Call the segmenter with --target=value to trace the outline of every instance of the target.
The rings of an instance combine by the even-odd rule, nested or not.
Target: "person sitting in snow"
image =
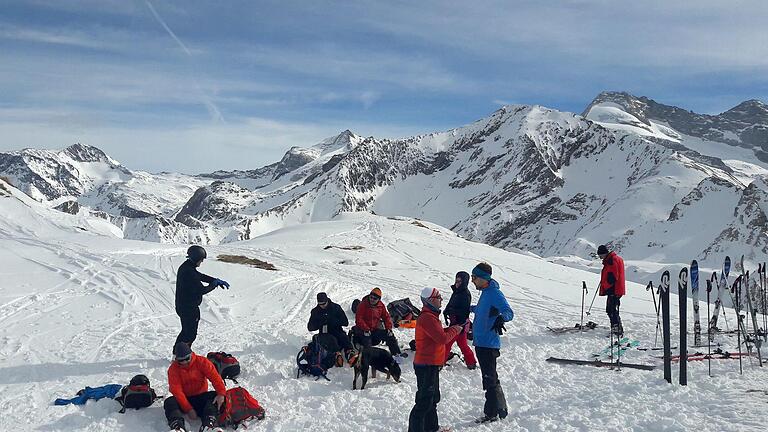
[[[185,413],[190,420],[201,419],[203,427],[215,427],[217,413],[225,400],[226,390],[225,384],[213,364],[205,357],[195,355],[186,343],[180,342],[174,346],[175,357],[167,372],[170,393],[173,395],[164,401],[164,410],[170,429],[181,431],[186,430],[184,418]],[[212,383],[215,391],[208,391],[208,380]]]
[[[357,354],[353,348],[346,331],[342,328],[349,325],[349,321],[345,313],[339,304],[333,303],[324,291],[317,294],[317,306],[312,309],[307,327],[310,332],[319,331],[318,336],[319,342],[329,349],[336,351],[340,349],[344,351],[344,356],[349,364],[352,365],[356,362]],[[329,337],[333,341],[328,341]]]
[[[187,259],[178,267],[175,297],[175,308],[181,322],[181,330],[176,339],[176,343],[181,342],[187,343],[190,348],[197,336],[200,313],[199,307],[202,302],[202,297],[220,286],[228,290],[230,285],[225,281],[200,273],[197,269],[207,257],[205,249],[198,245],[193,245],[187,249]],[[209,284],[204,287],[203,282]]]
[[[373,288],[369,295],[365,296],[361,301],[357,308],[353,330],[356,339],[362,346],[367,348],[380,343],[385,340],[390,352],[394,356],[399,356],[401,353],[397,340],[392,330],[393,326],[391,318],[383,302],[381,302],[382,292],[379,288]]]

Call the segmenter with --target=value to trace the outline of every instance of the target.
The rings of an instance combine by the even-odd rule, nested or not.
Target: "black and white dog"
[[[394,359],[392,355],[387,350],[380,348],[372,347],[370,348],[365,348],[361,350],[357,361],[354,366],[353,390],[357,389],[357,381],[359,376],[362,376],[362,381],[361,390],[365,388],[368,378],[368,372],[371,368],[371,377],[375,377],[376,370],[387,374],[387,379],[392,377],[395,382],[400,383],[401,369],[398,363]]]

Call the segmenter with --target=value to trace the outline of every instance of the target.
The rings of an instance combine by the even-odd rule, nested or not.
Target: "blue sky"
[[[360,135],[392,138],[447,129],[469,123],[508,103],[536,104],[579,113],[602,90],[622,90],[703,113],[719,113],[749,98],[768,100],[768,1],[646,1],[628,2],[601,0],[543,1],[283,1],[3,0],[0,17],[0,151],[27,147],[61,148],[78,141],[100,147],[129,168],[157,171],[209,172],[218,169],[250,169],[276,161],[292,145],[308,146],[347,128]]]

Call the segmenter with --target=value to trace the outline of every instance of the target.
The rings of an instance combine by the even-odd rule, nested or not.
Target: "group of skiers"
[[[448,327],[443,327],[440,316],[443,299],[438,289],[424,288],[420,295],[423,307],[416,322],[414,370],[417,380],[415,404],[409,415],[409,432],[440,431],[436,408],[440,398],[439,374],[449,357],[453,343],[458,344],[468,369],[475,369],[479,363],[485,397],[483,415],[477,419],[477,423],[495,422],[508,416],[508,409],[497,371],[497,360],[500,355],[501,341],[500,336],[506,330],[504,324],[513,319],[514,314],[492,274],[492,267],[483,261],[472,269],[471,274],[461,271],[456,274],[450,299],[442,313]],[[191,349],[197,335],[202,297],[218,287],[229,289],[228,282],[200,273],[198,269],[207,255],[203,247],[195,245],[188,248],[186,261],[178,268],[176,288],[176,310],[181,322],[181,329],[174,346],[174,358],[168,370],[169,389],[172,395],[163,404],[170,429],[184,429],[184,413],[192,419],[201,418],[203,425],[214,426],[215,414],[223,401],[226,390],[224,383],[209,359],[196,355]],[[381,288],[374,288],[357,305],[352,333],[355,341],[364,349],[385,342],[393,356],[399,356],[401,351],[393,330],[393,322],[383,302]],[[352,367],[357,360],[358,354],[344,328],[350,324],[340,304],[332,302],[326,293],[320,291],[317,295],[317,305],[312,309],[307,327],[310,332],[318,332],[334,339],[343,358]],[[598,255],[603,261],[599,294],[607,296],[606,309],[614,333],[621,334],[623,329],[619,314],[620,298],[625,294],[624,265],[622,258],[602,244],[598,249]],[[472,305],[472,296],[468,288],[470,280],[481,294],[476,305]],[[467,334],[471,324],[475,353],[468,345]],[[208,391],[209,380],[213,385],[215,391]],[[471,312],[475,318],[470,321]]]

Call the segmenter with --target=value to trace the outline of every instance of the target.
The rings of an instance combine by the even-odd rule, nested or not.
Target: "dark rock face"
[[[239,210],[239,206],[234,202],[233,198],[244,197],[251,195],[249,191],[234,184],[229,182],[215,181],[210,185],[205,187],[199,188],[176,216],[175,221],[189,225],[190,218],[197,221],[208,222],[214,221],[231,217]]]
[[[80,210],[80,204],[76,201],[67,201],[53,208],[66,213],[76,215]]]

